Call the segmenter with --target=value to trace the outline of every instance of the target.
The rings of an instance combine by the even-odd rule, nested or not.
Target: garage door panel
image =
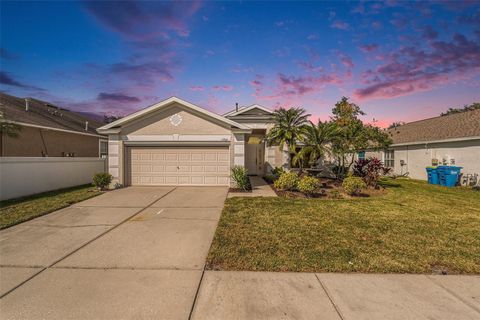
[[[161,165],[154,165],[156,164],[152,165],[152,172],[156,173],[157,172],[161,172],[161,173],[165,172],[165,166]]]
[[[134,185],[229,185],[229,173],[230,169],[229,160],[229,147],[181,148],[141,147],[133,147],[129,149],[129,162],[130,183]]]

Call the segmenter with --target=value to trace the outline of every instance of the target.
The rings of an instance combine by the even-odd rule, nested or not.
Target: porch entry
[[[265,151],[265,134],[252,134],[250,135],[246,135],[245,156],[245,165],[248,171],[249,175],[264,175]]]

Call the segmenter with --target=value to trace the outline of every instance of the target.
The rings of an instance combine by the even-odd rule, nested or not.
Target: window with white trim
[[[99,140],[99,157],[102,158],[107,158],[108,154],[108,141],[104,140]]]
[[[385,150],[384,153],[384,165],[389,168],[394,168],[394,150]]]
[[[366,152],[364,151],[359,151],[357,157],[358,155],[358,159],[364,160],[366,157]]]

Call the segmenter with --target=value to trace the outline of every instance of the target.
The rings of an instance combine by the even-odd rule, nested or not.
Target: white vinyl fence
[[[70,187],[90,183],[94,174],[98,172],[104,172],[106,169],[106,159],[96,158],[88,158],[48,157],[0,157],[0,200],[10,199],[58,189]]]

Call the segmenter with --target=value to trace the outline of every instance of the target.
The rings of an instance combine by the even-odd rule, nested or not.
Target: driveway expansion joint
[[[326,287],[320,279],[316,273],[314,273],[314,275],[322,288],[326,295],[330,301],[334,308],[341,320],[345,320],[345,318],[341,312],[340,309],[334,301],[331,295]]]
[[[76,266],[51,266],[53,267],[49,267],[49,269],[57,269],[80,270],[143,270],[160,271],[164,270],[173,271],[202,271],[201,267],[196,269],[194,268],[187,268],[165,267],[90,267],[84,266],[86,267]]]
[[[136,207],[131,208],[139,208],[140,210],[123,220],[121,222],[106,230],[92,239],[83,244],[79,247],[65,255],[59,259],[50,264],[46,267],[42,267],[39,271],[26,279],[17,285],[1,295],[0,298],[1,299],[6,296],[38,275],[42,273],[46,270],[52,267],[60,262],[88,245],[128,221],[133,217],[141,213],[158,201],[172,192],[178,188],[175,187],[170,190],[160,197],[151,202],[146,206],[142,208]]]

